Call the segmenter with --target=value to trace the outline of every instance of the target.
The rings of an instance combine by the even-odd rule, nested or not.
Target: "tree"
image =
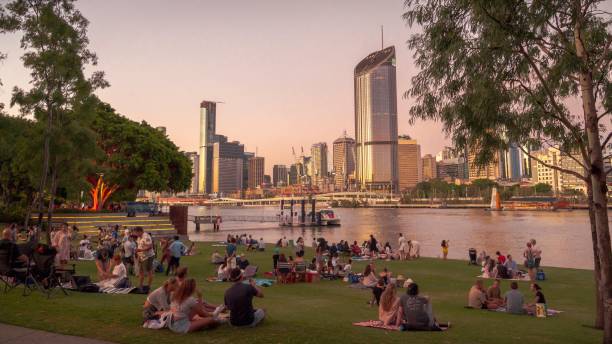
[[[191,184],[192,174],[192,163],[165,135],[149,125],[145,122],[138,123],[117,114],[111,106],[105,103],[99,102],[96,109],[96,116],[92,124],[92,129],[96,133],[98,145],[103,152],[96,163],[95,172],[89,176],[93,185],[97,185],[98,179],[97,174],[103,174],[107,187],[115,193],[117,199],[134,199],[138,190],[145,190],[157,192],[180,192],[188,189]]]
[[[552,192],[552,186],[548,184],[544,183],[538,183],[534,185],[534,191],[538,194],[551,194]]]
[[[589,190],[590,217],[593,242],[598,312],[596,326],[604,328],[604,342],[612,343],[612,257],[608,224],[605,176],[611,171],[604,171],[602,150],[612,137],[612,133],[605,133],[612,109],[612,89],[610,68],[612,57],[609,13],[597,9],[602,0],[560,0],[538,1],[504,0],[407,0],[405,18],[408,24],[422,26],[422,32],[413,35],[407,44],[415,51],[416,62],[421,70],[413,80],[413,87],[404,95],[416,98],[416,103],[411,109],[412,118],[435,119],[442,121],[445,130],[460,147],[476,147],[476,162],[483,165],[493,160],[497,150],[515,144],[535,160],[547,166],[582,179]],[[563,155],[579,164],[584,171],[576,171],[545,163],[530,153],[529,147],[537,147],[556,146]],[[582,104],[581,111],[573,110],[569,105],[573,100]]]
[[[23,116],[34,115],[36,126],[43,128],[42,161],[37,193],[34,201],[39,213],[39,226],[42,222],[45,195],[49,195],[50,204],[47,218],[50,224],[53,207],[52,204],[57,190],[58,180],[61,176],[62,160],[72,160],[58,147],[64,147],[57,139],[68,137],[67,132],[74,128],[72,123],[88,109],[87,103],[91,103],[93,89],[108,86],[101,72],[94,72],[89,79],[85,77],[83,70],[86,65],[95,65],[97,60],[96,55],[87,48],[88,43],[87,30],[88,22],[74,6],[74,0],[14,0],[5,5],[0,14],[0,32],[22,32],[21,47],[25,52],[22,58],[25,67],[31,70],[31,89],[27,91],[14,87],[10,106],[18,105]]]

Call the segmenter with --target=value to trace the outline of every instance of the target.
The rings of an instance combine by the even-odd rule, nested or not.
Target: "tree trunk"
[[[46,127],[44,132],[45,138],[44,137],[43,158],[43,164],[38,191],[38,223],[39,229],[42,229],[43,216],[44,198],[44,191],[47,183],[47,179],[49,168],[51,135],[51,131],[53,123],[53,111],[48,101],[47,104],[48,113]]]
[[[57,189],[57,172],[59,165],[57,155],[54,162],[54,164],[51,179],[50,197],[47,214],[47,228],[50,229],[52,228],[52,219],[54,207],[55,196]]]
[[[589,215],[593,248],[594,258],[594,275],[596,295],[596,315],[594,327],[598,329],[604,329],[604,318],[603,295],[603,291],[601,290],[600,271],[601,271],[598,250],[598,243],[596,223],[595,210],[593,202],[592,185],[590,181],[585,184],[587,184],[587,188],[589,211]]]
[[[593,90],[593,83],[586,52],[581,36],[581,20],[577,20],[574,30],[575,43],[577,56],[582,60],[582,68],[579,74],[579,80],[582,100],[584,121],[588,145],[589,169],[592,186],[592,202],[594,211],[597,239],[597,245],[600,264],[600,278],[604,312],[604,343],[612,343],[612,252],[609,229],[607,209],[607,191],[606,178],[603,163],[602,149],[599,134],[598,119]]]

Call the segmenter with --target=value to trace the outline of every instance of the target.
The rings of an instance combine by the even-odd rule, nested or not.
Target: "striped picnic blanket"
[[[368,320],[370,321],[358,322],[352,324],[355,326],[366,327],[382,329],[392,331],[399,331],[399,327],[398,326],[394,326],[384,325],[382,321],[378,320]]]
[[[101,293],[112,294],[129,294],[129,293],[138,288],[133,287],[129,288],[119,288],[109,287],[107,288],[100,288],[99,292]]]

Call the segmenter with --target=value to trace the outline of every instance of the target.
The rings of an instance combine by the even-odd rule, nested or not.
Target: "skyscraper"
[[[199,152],[199,172],[198,189],[200,193],[210,193],[212,188],[212,170],[211,166],[212,162],[212,144],[214,143],[216,134],[216,103],[209,101],[202,101],[200,105],[200,129]]]
[[[355,140],[349,137],[347,137],[345,132],[344,136],[337,139],[333,142],[333,159],[334,181],[336,190],[340,191],[344,191],[348,190],[350,177],[355,172]]]
[[[476,151],[473,149],[468,150],[467,159],[469,174],[468,172],[469,180],[482,179],[488,179],[495,180],[500,178],[499,152],[496,153],[492,161],[484,166],[478,166],[476,163]]]
[[[252,157],[247,161],[249,162],[248,175],[248,187],[252,189],[259,187],[263,183],[264,179],[264,157]]]
[[[277,187],[282,186],[287,186],[288,184],[288,170],[286,165],[274,165],[273,168],[272,184]]]
[[[184,152],[185,156],[192,162],[192,178],[191,185],[187,192],[190,194],[197,194],[198,192],[199,170],[199,156],[197,152]]]
[[[437,166],[435,157],[430,154],[426,154],[422,159],[423,176],[423,180],[429,180],[437,178]]]
[[[212,177],[212,192],[220,194],[226,194],[239,192],[242,188],[243,178],[243,162],[242,158],[244,153],[244,146],[238,142],[216,142],[213,144]]]
[[[249,178],[250,164],[249,160],[255,156],[255,154],[251,152],[244,152],[243,157],[243,190],[246,190],[249,186]]]
[[[327,177],[328,173],[328,162],[327,158],[328,152],[327,145],[324,141],[319,143],[316,143],[311,146],[311,161],[312,183],[314,185],[321,187],[325,178]]]
[[[410,137],[404,136],[400,136],[398,139],[398,161],[399,171],[398,175],[399,183],[399,190],[403,190],[414,187],[423,180],[423,169],[421,159],[420,145],[418,145],[416,140],[412,140]]]
[[[398,175],[397,152],[397,103],[395,53],[395,48],[391,46],[379,51],[374,52],[366,57],[355,67],[354,74],[355,118],[356,152],[356,177],[361,189],[376,190],[397,189]]]

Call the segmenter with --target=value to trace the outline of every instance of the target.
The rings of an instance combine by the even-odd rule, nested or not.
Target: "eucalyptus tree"
[[[608,224],[606,175],[611,171],[604,169],[604,148],[611,138],[612,85],[611,81],[612,41],[610,13],[600,8],[604,1],[598,0],[407,0],[404,18],[410,26],[419,26],[419,32],[411,36],[408,42],[420,71],[413,79],[412,87],[404,96],[416,99],[410,111],[413,120],[418,118],[439,120],[457,145],[470,148],[476,155],[476,163],[481,165],[494,160],[497,150],[516,144],[534,160],[541,164],[579,178],[587,186],[590,209],[598,308],[596,326],[604,328],[604,342],[612,343],[612,256]],[[530,148],[545,148],[550,146],[558,148],[564,157],[579,165],[579,170],[547,163],[530,152]]]
[[[42,159],[38,181],[38,191],[32,206],[37,208],[39,214],[38,221],[42,225],[45,198],[49,198],[52,203],[56,190],[62,160],[66,160],[66,150],[62,151],[57,140],[68,133],[73,126],[72,122],[78,120],[89,107],[85,105],[92,100],[92,93],[96,88],[108,86],[102,72],[93,72],[89,77],[85,77],[84,68],[88,65],[96,65],[97,57],[88,47],[89,43],[87,33],[88,21],[76,8],[73,0],[14,0],[7,3],[0,12],[0,31],[5,32],[13,32],[21,35],[21,47],[24,51],[22,58],[24,66],[30,70],[30,90],[14,87],[10,106],[18,105],[23,116],[34,116],[36,126],[43,128]],[[50,221],[52,206],[49,212]]]

